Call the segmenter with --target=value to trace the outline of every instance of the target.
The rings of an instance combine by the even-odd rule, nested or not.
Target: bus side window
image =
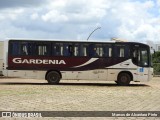
[[[45,55],[47,52],[47,47],[44,45],[38,45],[37,47],[38,51],[38,55]]]
[[[55,56],[63,56],[63,44],[61,43],[55,43],[57,44],[53,44],[52,49],[52,54]]]
[[[28,55],[28,51],[27,44],[26,42],[16,41],[14,41],[10,43],[10,53],[13,55]]]
[[[85,57],[88,55],[88,50],[87,52],[88,48],[88,44],[82,43],[78,43],[80,44],[75,44],[74,49],[74,56],[78,56]]]
[[[139,57],[139,53],[137,48],[134,48],[132,54],[132,62],[137,65],[138,65],[138,62],[140,58]]]
[[[69,43],[65,43],[63,46],[63,55],[66,56],[72,56],[73,52],[73,50],[71,49],[73,49],[71,44]]]
[[[119,56],[120,57],[125,57],[124,54],[125,50],[124,47],[122,47],[118,50],[120,50],[119,53],[120,51]]]
[[[53,49],[53,53],[55,56],[59,56],[60,54],[60,46],[56,45],[53,47],[54,51]]]
[[[28,51],[32,48],[30,48],[28,42],[20,42],[20,55],[29,55],[30,51]]]
[[[49,55],[50,54],[49,50],[50,52],[50,44],[39,43],[41,44],[37,44],[36,47],[36,55],[41,55],[46,56],[44,55]]]
[[[21,45],[21,55],[28,55],[27,46],[25,45]]]
[[[88,47],[89,57],[97,57],[98,56],[97,51],[97,46],[96,48],[95,44],[90,44]]]
[[[79,44],[75,44],[73,50],[73,55],[76,56],[80,56],[80,48],[81,48]]]
[[[95,52],[96,57],[104,57],[104,46],[103,48],[102,44],[96,44],[95,46],[96,48],[96,52],[95,50],[96,54]]]
[[[130,57],[130,47],[127,45],[125,45],[125,49],[124,53],[125,57]]]
[[[11,41],[13,42],[10,42],[10,51],[11,55],[19,55],[19,42],[15,41]]]
[[[82,49],[81,57],[82,56],[88,56],[88,50],[87,52],[88,48],[88,44],[83,44]]]
[[[104,53],[103,51],[103,57],[112,57],[112,48],[110,44],[109,45],[105,45],[104,44],[103,49]]]
[[[112,48],[109,48],[109,57],[112,57]]]
[[[34,54],[33,51],[35,51],[35,47],[33,43],[32,42],[28,42],[27,47],[28,56],[29,55],[33,55]]]
[[[126,45],[115,45],[115,53],[114,51],[115,57],[127,57],[125,58],[129,57],[129,53],[130,51],[128,46]]]

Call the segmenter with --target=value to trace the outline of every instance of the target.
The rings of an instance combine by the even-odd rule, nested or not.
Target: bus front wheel
[[[49,84],[58,84],[61,78],[59,73],[55,71],[52,71],[48,73],[47,76],[47,80]]]
[[[117,79],[116,83],[121,86],[126,86],[130,84],[131,78],[129,74],[125,73],[120,73],[118,76],[118,81]]]

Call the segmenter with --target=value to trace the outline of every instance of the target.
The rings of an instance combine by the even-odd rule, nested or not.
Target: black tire
[[[121,86],[126,86],[130,84],[131,78],[129,74],[125,73],[120,73],[118,76],[117,84]]]
[[[59,73],[55,71],[52,71],[48,73],[47,76],[47,80],[49,84],[58,84],[61,78]]]

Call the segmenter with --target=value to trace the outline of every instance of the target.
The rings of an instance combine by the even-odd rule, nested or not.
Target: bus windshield
[[[140,67],[147,67],[151,66],[151,62],[150,57],[149,47],[148,46],[136,45],[138,46],[135,45],[133,49],[133,55],[132,60],[134,64]]]

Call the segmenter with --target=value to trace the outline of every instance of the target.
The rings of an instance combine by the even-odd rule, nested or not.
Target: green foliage
[[[153,63],[154,73],[156,74],[160,74],[160,63]]]
[[[153,64],[154,72],[156,74],[160,74],[160,51],[156,52],[155,51],[155,54],[153,54],[152,58],[153,62],[152,60]]]
[[[154,53],[156,54],[153,54],[153,55],[152,58],[153,56],[152,60],[153,58],[153,63],[160,63],[160,51],[156,52]]]

